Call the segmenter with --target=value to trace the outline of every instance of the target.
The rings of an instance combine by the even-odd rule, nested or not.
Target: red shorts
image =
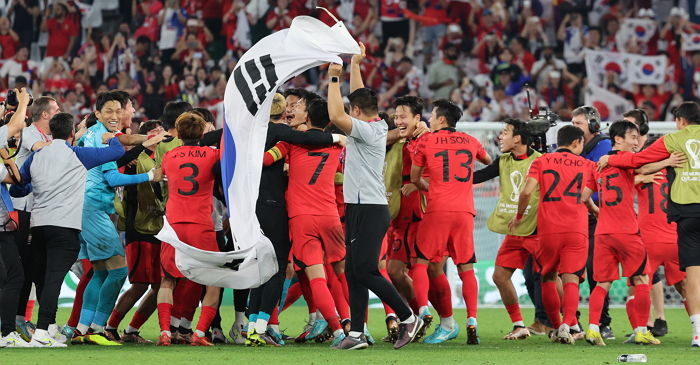
[[[338,217],[332,216],[300,215],[289,219],[289,226],[292,239],[292,246],[291,251],[295,268],[295,270],[301,270],[308,266],[329,263],[333,263],[344,260],[346,252],[344,238],[344,233]]]
[[[536,268],[539,273],[546,274],[556,272],[560,274],[575,274],[582,278],[584,277],[588,253],[588,238],[586,234],[578,233],[557,233],[555,234],[539,234],[539,245],[535,253],[535,258]]]
[[[530,255],[535,253],[537,248],[539,245],[539,240],[537,235],[523,236],[517,236],[507,235],[499,248],[496,259],[495,264],[497,266],[514,269],[523,269],[527,260]]]
[[[199,249],[208,251],[219,252],[216,236],[213,226],[194,223],[171,223],[171,226],[181,241]],[[160,259],[161,269],[161,275],[176,278],[183,278],[184,276],[179,270],[175,263],[175,249],[164,241],[161,245],[161,255]]]
[[[161,280],[161,273],[160,262],[161,246],[160,242],[156,243],[145,241],[136,241],[127,243],[125,249],[128,268],[129,283],[158,284]]]
[[[662,264],[664,267],[664,272],[666,279],[667,285],[674,285],[685,279],[686,273],[680,270],[677,244],[675,243],[647,243],[646,247],[648,255],[648,273],[654,273]]]
[[[473,232],[474,216],[467,212],[458,212],[438,211],[436,212],[430,212],[425,214],[418,229],[417,235],[416,256],[434,262],[441,262],[444,257],[449,255],[456,265],[476,262],[473,238]]]
[[[409,222],[411,223],[396,225],[389,229],[388,237],[391,249],[388,254],[388,259],[402,262],[409,265],[411,259],[416,257],[415,252],[416,240],[418,229],[420,222]]]
[[[593,255],[593,279],[598,282],[611,282],[620,278],[620,264],[622,267],[622,275],[629,278],[633,276],[648,274],[647,256],[647,252],[639,234],[601,234],[595,236],[595,245]]]

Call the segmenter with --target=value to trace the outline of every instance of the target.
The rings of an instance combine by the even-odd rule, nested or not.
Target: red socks
[[[345,271],[337,276],[343,290],[344,295],[347,302],[349,303],[349,291]]]
[[[523,320],[518,302],[514,304],[504,305],[508,313],[512,323],[524,321]]]
[[[92,276],[91,263],[87,260],[82,260],[84,272],[83,273],[76,288],[76,292],[74,302],[69,319],[68,318],[67,325],[70,327],[77,327],[82,307],[83,297],[85,289],[89,282]],[[87,265],[84,263],[87,262]]]
[[[202,306],[200,317],[198,321],[196,329],[202,332],[206,332],[209,328],[213,319],[216,315],[217,309],[211,306]]]
[[[626,302],[626,310],[631,327],[634,329],[637,322],[636,311],[636,297],[632,296],[631,295]]]
[[[589,300],[589,324],[598,325],[600,324],[600,319],[603,306],[605,298],[607,294],[607,290],[606,290],[599,285],[596,285],[591,293]]]
[[[453,312],[451,297],[452,296],[449,283],[445,274],[429,280],[429,285],[428,296],[430,301],[440,317],[445,318],[452,316]]]
[[[564,289],[563,312],[563,322],[570,326],[576,325],[577,323],[576,313],[578,309],[579,299],[579,285],[576,283],[565,283],[563,287]]]
[[[382,303],[385,310],[385,314],[387,315],[391,314],[395,314],[395,311],[387,304],[383,302]],[[379,270],[380,274],[388,281],[391,283],[391,279],[390,279],[387,268]]]
[[[269,325],[279,325],[279,307],[277,306],[275,306],[272,313],[271,314],[269,319],[268,322]]]
[[[301,286],[299,282],[297,281],[289,287],[285,301],[283,304],[283,310],[287,309],[287,308],[293,304],[301,297],[302,293]]]
[[[340,329],[341,327],[338,316],[335,309],[335,304],[328,288],[326,278],[316,278],[310,281],[310,285],[313,292],[315,304],[333,331]]]
[[[191,321],[198,305],[202,294],[203,286],[188,279],[182,278],[178,282],[174,291],[173,296],[174,307],[173,312],[177,314],[175,318],[186,318]]]
[[[308,309],[308,313],[312,313],[316,312],[317,308],[315,304],[310,285],[308,278],[305,273],[301,272],[297,272],[298,277],[302,292],[304,298],[307,303]]]
[[[338,313],[342,319],[350,318],[349,309],[349,305],[345,297],[344,292],[342,285],[335,274],[332,269],[326,271],[327,277],[327,283]]]
[[[636,323],[634,327],[646,327],[649,317],[651,302],[650,294],[651,286],[650,284],[639,284],[635,286],[635,297],[634,301],[635,303]]]
[[[428,304],[429,279],[427,271],[427,264],[415,263],[411,269],[409,274],[413,279],[413,283],[414,287],[416,304],[420,307],[427,306]]]
[[[119,325],[123,319],[124,315],[124,314],[120,313],[117,309],[113,309],[108,321],[108,326],[112,328],[118,328]]]
[[[476,318],[477,314],[478,292],[478,285],[475,274],[473,269],[458,273],[462,282],[462,292],[467,308],[467,318]]]
[[[148,320],[148,317],[143,315],[140,311],[137,310],[134,314],[133,318],[129,324],[129,326],[136,329],[140,329],[143,324]],[[169,316],[168,318],[168,323],[169,321]]]
[[[173,304],[169,303],[158,303],[157,306],[160,330],[163,331],[170,331],[170,321],[171,313],[173,308]]]
[[[561,301],[557,290],[556,281],[549,282],[543,282],[541,285],[541,294],[544,307],[548,317],[554,328],[558,328],[562,324],[560,311],[561,307]]]

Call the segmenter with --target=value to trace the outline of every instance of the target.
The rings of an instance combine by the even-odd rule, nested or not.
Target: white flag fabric
[[[649,42],[657,30],[657,23],[653,19],[641,18],[624,18],[616,35],[616,41],[618,49],[625,50],[627,44],[631,38],[634,38],[645,43]]]
[[[273,247],[269,239],[263,235],[256,214],[256,203],[258,196],[269,115],[273,97],[278,88],[288,80],[310,68],[329,62],[342,63],[339,54],[358,54],[361,50],[341,21],[331,27],[312,17],[300,16],[294,18],[290,27],[267,36],[254,45],[241,57],[228,82],[224,97],[224,127],[222,139],[222,179],[229,213],[234,252],[211,252],[198,250],[179,241],[169,225],[165,225],[158,236],[161,240],[172,244],[176,251],[176,264],[183,274],[190,279],[201,284],[235,288],[249,288],[261,285],[277,272],[277,263]]]
[[[618,95],[596,85],[589,83],[585,93],[585,105],[593,106],[599,111],[602,121],[613,121],[621,119],[624,112],[634,109],[634,104],[630,101]]]
[[[634,54],[603,51],[596,51],[586,50],[586,71],[589,82],[601,87],[605,87],[607,82],[606,77],[606,72],[614,72],[617,76],[617,85],[626,90],[630,91],[634,91],[634,84],[653,84],[658,85],[663,83],[666,77],[667,59],[665,55],[655,56],[643,56]]]
[[[684,33],[682,36],[682,51],[684,52],[695,51],[700,50],[700,33],[688,34]]]

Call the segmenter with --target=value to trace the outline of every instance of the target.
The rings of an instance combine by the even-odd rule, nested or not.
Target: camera
[[[532,148],[542,153],[547,152],[547,147],[546,134],[550,127],[556,126],[559,117],[556,113],[546,110],[540,110],[538,115],[533,116],[528,120],[526,129],[529,134],[533,137]]]
[[[6,100],[6,104],[11,107],[15,108],[18,106],[19,102],[18,100],[16,91],[14,89],[10,89],[7,93]],[[28,105],[28,106],[32,105],[33,101],[33,99],[30,94],[30,97]]]

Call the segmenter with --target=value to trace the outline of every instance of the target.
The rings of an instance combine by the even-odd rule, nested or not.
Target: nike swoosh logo
[[[350,240],[350,243],[352,243],[357,239],[355,238],[354,238]]]
[[[35,339],[35,341],[43,345],[50,345],[50,340],[49,342],[45,342]]]

